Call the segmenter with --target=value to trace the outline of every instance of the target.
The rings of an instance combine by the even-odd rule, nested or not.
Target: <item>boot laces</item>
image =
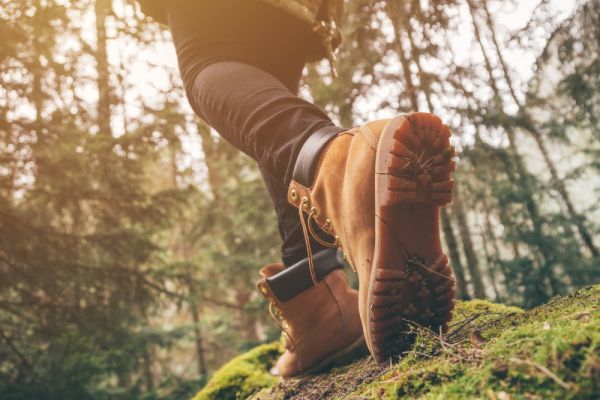
[[[329,248],[337,248],[339,241],[336,235],[335,242],[331,243],[327,242],[320,238],[314,230],[311,221],[316,219],[320,213],[316,207],[312,207],[309,212],[306,221],[305,219],[303,210],[308,209],[309,205],[308,197],[303,197],[300,206],[298,207],[300,220],[303,232],[306,248],[310,274],[314,285],[318,286],[318,282],[314,265],[312,251],[310,243],[310,239],[311,235],[319,244]]]
[[[274,320],[281,330],[284,341],[285,348],[290,351],[295,353],[300,371],[304,370],[302,356],[297,350],[297,345],[289,331],[289,327],[287,322],[280,308],[276,304],[274,300],[271,295],[269,295],[267,291],[264,291],[265,296],[269,302],[269,311],[270,317]]]
[[[261,291],[267,299],[269,303],[269,314],[271,318],[278,326],[281,330],[284,336],[285,342],[285,347],[290,350],[294,349],[296,345],[289,332],[288,328],[288,324],[280,308],[276,304],[273,298],[268,292],[264,286],[263,282],[262,285]]]

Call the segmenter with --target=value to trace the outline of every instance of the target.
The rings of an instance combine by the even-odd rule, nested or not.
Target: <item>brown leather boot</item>
[[[316,272],[319,284],[314,286],[307,269],[306,260],[285,270],[282,264],[269,265],[259,270],[262,278],[257,285],[262,294],[269,300],[271,313],[282,329],[285,342],[286,350],[274,367],[272,372],[285,378],[307,373],[314,373],[335,363],[340,363],[351,359],[362,351],[366,351],[357,304],[358,292],[349,287],[346,276],[340,268],[341,264],[337,258],[333,267],[330,253],[323,258],[321,253],[315,256]]]
[[[388,120],[376,121],[337,135],[323,148],[323,138],[318,135],[306,142],[300,153],[288,193],[289,202],[299,208],[304,231],[315,236],[314,224],[335,238],[333,245],[341,246],[348,261],[359,276],[359,308],[366,342],[374,358],[380,362],[405,349],[410,343],[407,332],[412,323],[431,328],[435,331],[446,330],[454,304],[455,284],[447,258],[442,252],[439,231],[439,208],[451,201],[453,184],[451,173],[455,170],[454,150],[449,141],[451,133],[438,117],[424,113],[415,113]],[[315,154],[319,155],[315,163]]]

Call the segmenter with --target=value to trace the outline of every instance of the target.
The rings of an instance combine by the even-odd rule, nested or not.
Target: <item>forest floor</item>
[[[489,399],[494,400],[527,399],[600,399],[600,285],[582,289],[572,295],[554,298],[544,305],[527,311],[479,300],[458,302],[449,334],[442,337],[424,329],[415,329],[415,343],[412,349],[393,362],[378,365],[367,355],[348,365],[336,367],[317,375],[281,381],[268,372],[282,349],[281,343],[274,343],[260,346],[234,359],[220,369],[194,400],[217,400],[244,399],[263,400],[286,399],[394,399],[398,398],[425,399]]]

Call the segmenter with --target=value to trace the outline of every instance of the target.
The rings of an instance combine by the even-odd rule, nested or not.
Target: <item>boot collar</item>
[[[261,287],[261,283],[268,286],[269,291],[280,302],[286,302],[314,286],[309,269],[309,264],[308,257],[289,267],[284,269],[282,264],[275,264],[267,266],[261,269],[260,273],[263,278],[259,284],[259,288],[263,294],[267,295]],[[315,269],[315,273],[318,281],[323,280],[330,272],[343,267],[343,262],[340,257],[337,249],[325,249],[313,255],[313,261]]]
[[[295,163],[292,179],[304,186],[311,187],[314,179],[321,153],[322,153],[328,142],[346,130],[346,129],[332,125],[321,128],[308,137],[302,146]]]

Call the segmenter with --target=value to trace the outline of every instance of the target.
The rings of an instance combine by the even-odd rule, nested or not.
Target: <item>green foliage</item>
[[[103,106],[69,94],[69,85],[83,85],[89,78],[75,68],[75,59],[92,61],[101,56],[93,52],[79,33],[75,21],[80,8],[89,8],[93,2],[74,2],[71,11],[55,2],[27,1],[0,5],[9,40],[1,63],[3,100],[0,106],[0,205],[0,397],[14,399],[72,399],[137,398],[152,387],[151,374],[138,374],[150,361],[150,349],[169,346],[177,337],[170,332],[148,328],[148,316],[159,304],[165,279],[159,272],[169,269],[169,261],[160,257],[162,244],[156,240],[180,218],[195,190],[186,188],[179,190],[158,185],[147,166],[158,159],[163,152],[156,142],[160,136],[151,127],[140,123],[128,125],[124,134],[100,130],[96,112]],[[82,44],[80,48],[61,47],[61,43],[68,38]]]
[[[233,359],[217,371],[206,387],[195,396],[193,400],[216,400],[245,399],[251,396],[262,388],[273,386],[277,383],[278,379],[270,374],[269,370],[282,351],[281,344],[276,342],[272,344],[262,345],[244,354]]]

